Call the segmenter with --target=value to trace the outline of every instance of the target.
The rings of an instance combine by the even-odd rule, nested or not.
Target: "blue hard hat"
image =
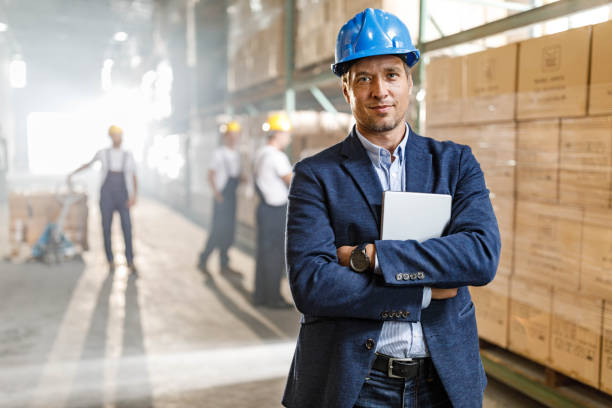
[[[347,63],[361,58],[380,55],[396,55],[401,58],[411,67],[417,63],[420,57],[420,53],[413,45],[408,28],[398,17],[393,14],[377,9],[368,8],[357,14],[342,27],[338,34],[336,45],[335,62],[331,67],[335,75],[340,76],[347,71],[351,64]]]

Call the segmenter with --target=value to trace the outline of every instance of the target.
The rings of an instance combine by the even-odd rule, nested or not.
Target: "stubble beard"
[[[398,117],[400,118],[396,118],[391,122],[385,120],[383,123],[376,123],[374,120],[370,120],[362,125],[369,131],[375,133],[382,133],[390,131],[396,128],[404,121],[403,117]]]

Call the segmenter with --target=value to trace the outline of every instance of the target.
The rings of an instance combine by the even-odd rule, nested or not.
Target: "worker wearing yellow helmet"
[[[290,143],[292,126],[288,115],[284,112],[277,112],[269,115],[262,128],[267,134],[267,144],[256,153],[254,167],[255,186],[260,200],[256,213],[257,231],[256,275],[255,279],[254,304],[278,308],[290,307],[280,293],[280,282],[285,273],[284,242],[286,214],[286,207],[288,199],[288,189],[292,176],[292,167],[287,156],[284,151]]]
[[[206,245],[199,258],[198,268],[209,277],[206,263],[208,258],[215,249],[219,249],[221,272],[226,274],[237,273],[229,267],[229,261],[228,250],[234,242],[236,210],[236,191],[240,181],[241,162],[237,146],[241,131],[241,124],[236,121],[231,121],[220,126],[220,132],[222,136],[222,144],[214,150],[208,173],[208,181],[214,198],[211,225]]]
[[[73,175],[84,170],[97,161],[102,163],[102,184],[100,194],[100,205],[104,243],[105,250],[110,272],[114,272],[115,268],[114,256],[112,251],[111,236],[111,228],[112,218],[115,211],[119,212],[125,245],[125,255],[127,266],[133,274],[137,274],[133,259],[132,232],[130,209],[136,202],[137,192],[137,181],[134,158],[131,152],[122,149],[123,130],[119,126],[113,125],[108,128],[108,134],[112,141],[112,146],[97,152],[91,161],[81,166],[70,174],[68,178],[69,184]]]

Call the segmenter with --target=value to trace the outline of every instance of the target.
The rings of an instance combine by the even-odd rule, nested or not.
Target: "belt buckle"
[[[388,371],[387,373],[389,378],[405,378],[405,377],[394,375],[392,372],[393,366],[393,362],[395,361],[406,362],[415,361],[411,358],[395,358],[389,357],[388,367]]]

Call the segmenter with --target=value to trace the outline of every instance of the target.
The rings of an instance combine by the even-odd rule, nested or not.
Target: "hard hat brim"
[[[332,72],[337,76],[340,77],[346,72],[347,72],[351,65],[359,59],[375,56],[390,55],[394,55],[400,57],[411,69],[420,60],[420,52],[416,49],[395,49],[390,53],[388,48],[380,51],[366,50],[353,54],[338,62],[331,65]]]

